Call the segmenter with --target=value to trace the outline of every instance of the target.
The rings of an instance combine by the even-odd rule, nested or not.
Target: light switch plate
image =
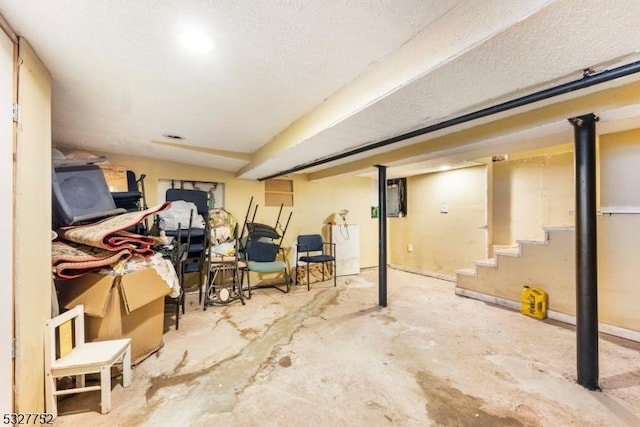
[[[440,207],[440,213],[448,213],[448,205],[446,204],[441,204]]]

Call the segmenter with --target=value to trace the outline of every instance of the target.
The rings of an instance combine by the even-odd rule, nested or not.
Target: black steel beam
[[[596,138],[595,125],[597,118],[593,113],[569,119],[574,128],[574,135],[576,218],[575,242],[576,248],[576,313],[577,367],[578,383],[591,390],[598,389],[599,364],[598,359],[598,315],[597,292],[597,228],[596,205]]]
[[[574,81],[562,84],[511,100],[469,113],[409,132],[380,141],[307,163],[301,164],[291,168],[259,179],[260,181],[275,178],[359,154],[419,136],[467,122],[554,97],[607,82],[613,80],[640,72],[640,61],[628,64],[595,74],[584,73],[582,78]]]
[[[379,306],[383,307],[387,307],[387,220],[386,197],[386,166],[380,165],[375,165],[378,169],[378,180],[379,226]]]

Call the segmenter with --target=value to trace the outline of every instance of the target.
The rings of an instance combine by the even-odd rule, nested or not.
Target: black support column
[[[574,126],[574,137],[576,216],[576,301],[577,367],[578,383],[591,390],[598,389],[599,366],[598,359],[598,316],[597,293],[597,233],[596,202],[596,144],[595,125],[597,118],[593,113],[569,119],[570,123]]]
[[[379,222],[379,306],[383,307],[387,307],[387,220],[386,197],[386,166],[380,165],[375,165],[378,169],[378,186]]]

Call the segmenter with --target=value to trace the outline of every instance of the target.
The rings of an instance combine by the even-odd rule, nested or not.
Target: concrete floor
[[[314,285],[310,293],[301,285],[285,295],[274,289],[258,289],[244,307],[237,303],[204,311],[192,301],[176,332],[172,326],[164,335],[164,348],[134,368],[133,384],[125,390],[116,380],[112,394],[113,409],[108,415],[99,415],[99,393],[86,393],[61,400],[58,426],[442,426],[640,426],[640,346],[636,343],[604,337],[600,341],[600,392],[589,391],[576,384],[575,335],[573,328],[546,321],[539,321],[511,311],[453,295],[453,283],[390,269],[388,308],[378,308],[377,270],[371,269],[358,276],[339,277],[337,289],[329,282]]]

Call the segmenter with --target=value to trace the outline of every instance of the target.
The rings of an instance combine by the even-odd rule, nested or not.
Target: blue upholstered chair
[[[334,286],[336,286],[336,270],[335,247],[335,243],[329,243],[323,242],[322,236],[318,234],[311,234],[309,235],[300,235],[297,237],[296,274],[296,285],[299,283],[298,270],[299,261],[306,263],[307,287],[309,291],[310,287],[311,276],[310,272],[312,263],[321,264],[322,276],[322,281],[325,281],[325,266],[328,262],[332,267],[332,271]]]

